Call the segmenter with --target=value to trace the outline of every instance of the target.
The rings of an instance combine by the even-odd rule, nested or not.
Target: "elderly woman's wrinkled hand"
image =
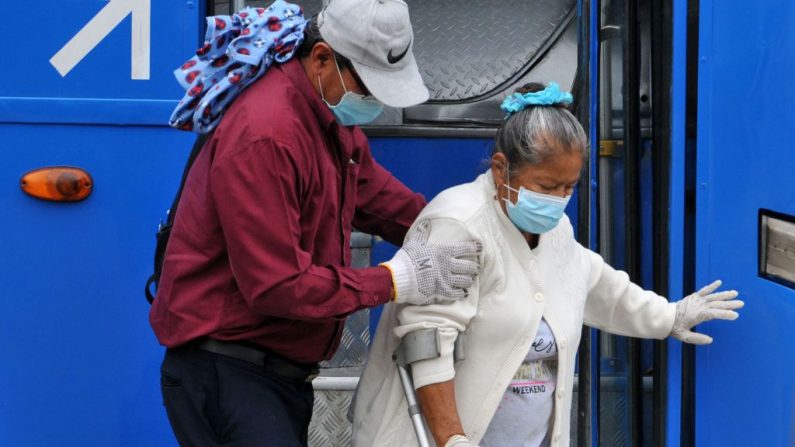
[[[709,336],[690,331],[693,327],[701,323],[715,319],[734,320],[740,315],[734,311],[743,307],[745,302],[733,299],[738,296],[738,292],[734,290],[713,293],[722,283],[718,280],[676,303],[676,315],[671,336],[685,343],[698,344],[710,344],[714,340]]]

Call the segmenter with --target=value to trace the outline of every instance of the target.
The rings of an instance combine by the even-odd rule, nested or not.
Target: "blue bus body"
[[[0,138],[4,160],[0,167],[0,201],[7,214],[0,224],[0,245],[7,253],[0,263],[4,299],[0,319],[0,390],[0,446],[176,446],[161,403],[158,378],[162,352],[148,324],[148,307],[142,288],[152,269],[155,230],[171,202],[195,134],[169,129],[166,121],[182,93],[171,72],[192,54],[200,40],[207,5],[197,0],[155,3],[150,0],[41,0],[34,8],[22,1],[5,5],[6,18],[0,38],[15,49],[0,76]],[[709,323],[699,329],[715,337],[715,344],[690,351],[673,340],[664,344],[665,360],[654,379],[661,381],[660,436],[643,435],[642,445],[771,446],[795,445],[795,300],[792,283],[761,271],[766,240],[761,233],[762,214],[787,222],[795,213],[795,156],[789,146],[789,129],[795,120],[795,90],[791,78],[795,68],[795,4],[787,0],[747,3],[700,0],[698,36],[689,35],[687,1],[672,1],[672,48],[668,208],[661,214],[667,223],[666,278],[672,300],[719,277],[727,287],[739,289],[747,304],[738,321]],[[371,131],[374,157],[401,180],[430,199],[442,189],[472,180],[487,167],[494,125],[471,133],[457,126],[438,132]],[[22,193],[18,182],[27,171],[48,166],[77,166],[92,174],[94,189],[88,200],[75,203],[46,202]],[[626,378],[624,341],[619,341],[613,358],[593,344],[579,352],[592,352],[590,413],[578,423],[589,423],[588,434],[577,444],[630,445],[611,442],[599,398],[600,376]],[[649,260],[652,249],[654,208],[650,139],[640,149],[641,256]],[[595,225],[599,202],[586,209],[576,205],[597,197],[600,179],[589,176],[566,212],[584,231],[583,243],[599,250]],[[698,95],[697,135],[687,135],[685,97],[695,81]],[[599,2],[580,1],[578,20],[598,24]],[[371,258],[373,263],[389,258],[396,248],[376,241]],[[639,354],[645,369],[654,369],[652,344],[646,343]],[[615,203],[614,231],[624,234],[620,200]],[[649,262],[638,273],[647,288],[654,283]],[[598,125],[592,125],[592,160],[599,156]],[[595,35],[580,35],[580,44],[599,50]],[[698,59],[689,58],[685,47],[698,37]],[[600,95],[592,93],[588,109],[596,120]],[[95,45],[79,40],[82,30],[96,38]],[[628,186],[616,179],[612,188],[619,194]],[[597,85],[601,71],[582,78]],[[694,63],[698,64],[697,78],[686,79]],[[651,433],[651,423],[644,419],[642,431]],[[615,178],[624,178],[622,168],[616,166]],[[615,263],[621,267],[624,255],[616,254]],[[52,57],[60,53],[72,66]]]
[[[765,250],[787,251],[787,259],[793,259],[792,247],[777,247],[764,233],[762,215],[768,213],[787,222],[795,213],[795,188],[792,180],[795,167],[795,155],[791,148],[791,124],[795,118],[795,111],[789,106],[795,99],[795,86],[791,81],[795,63],[795,3],[784,0],[762,2],[749,8],[718,1],[702,2],[700,32],[700,60],[698,82],[698,124],[696,174],[696,281],[702,285],[717,277],[743,293],[746,307],[735,324],[708,323],[701,329],[715,336],[717,343],[696,351],[696,445],[795,445],[795,292],[792,281],[793,265],[788,266],[790,281],[781,281],[765,272]]]

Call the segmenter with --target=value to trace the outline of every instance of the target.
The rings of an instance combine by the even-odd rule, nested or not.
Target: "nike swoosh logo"
[[[390,64],[395,64],[401,60],[408,52],[410,47],[411,47],[411,41],[410,39],[409,43],[403,51],[399,54],[395,56],[392,53],[392,49],[390,49],[387,55],[387,59]]]

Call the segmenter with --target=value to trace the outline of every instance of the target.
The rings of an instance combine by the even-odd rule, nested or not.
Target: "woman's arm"
[[[433,436],[437,446],[444,446],[449,438],[457,434],[464,435],[464,431],[460,421],[456,406],[454,384],[453,380],[437,383],[421,387],[417,389],[419,401],[426,422]]]
[[[615,270],[597,254],[582,247],[591,264],[588,295],[584,311],[584,321],[586,325],[598,328],[614,334],[634,337],[663,339],[668,336],[673,326],[676,309],[675,304],[651,291],[645,290],[631,281],[625,272]]]
[[[734,320],[739,316],[736,310],[744,306],[744,302],[735,299],[739,294],[733,290],[713,293],[721,284],[720,280],[711,284],[677,302],[668,302],[666,298],[645,290],[630,281],[626,273],[614,270],[597,255],[589,251],[591,262],[591,282],[585,310],[584,320],[587,325],[596,327],[615,334],[649,338],[664,338],[670,335],[686,343],[707,344],[712,343],[712,338],[704,334],[695,333],[690,330],[697,324],[715,319]]]
[[[396,314],[398,323],[394,330],[395,335],[400,338],[417,330],[436,329],[438,338],[439,357],[417,361],[411,364],[411,373],[416,389],[432,384],[451,380],[455,377],[454,360],[454,346],[459,334],[465,331],[469,322],[476,315],[479,296],[480,275],[467,290],[467,297],[446,304],[412,305],[399,305]],[[449,243],[471,240],[481,240],[475,235],[462,222],[445,218],[431,219],[428,244]],[[485,270],[487,263],[488,249],[485,245],[480,262]],[[411,231],[416,231],[416,224]]]
[[[455,342],[461,332],[465,331],[469,322],[477,312],[477,304],[479,299],[480,277],[478,277],[468,291],[468,296],[449,304],[434,304],[422,306],[407,305],[398,307],[397,314],[398,325],[394,329],[396,335],[401,338],[414,331],[424,329],[437,329],[439,357],[417,361],[411,364],[411,373],[419,401],[429,428],[438,446],[444,446],[451,436],[465,433],[458,415],[453,381],[455,376],[454,359],[454,350]],[[428,243],[447,243],[470,240],[481,240],[470,228],[461,222],[450,219],[438,218],[431,220],[431,231]],[[485,245],[480,264],[486,268],[489,250]]]

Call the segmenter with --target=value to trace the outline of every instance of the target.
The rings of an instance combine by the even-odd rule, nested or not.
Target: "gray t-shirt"
[[[552,420],[557,370],[557,349],[554,336],[546,322],[542,318],[538,331],[527,355],[512,380],[481,442],[481,447],[541,447],[549,445],[549,436]]]

